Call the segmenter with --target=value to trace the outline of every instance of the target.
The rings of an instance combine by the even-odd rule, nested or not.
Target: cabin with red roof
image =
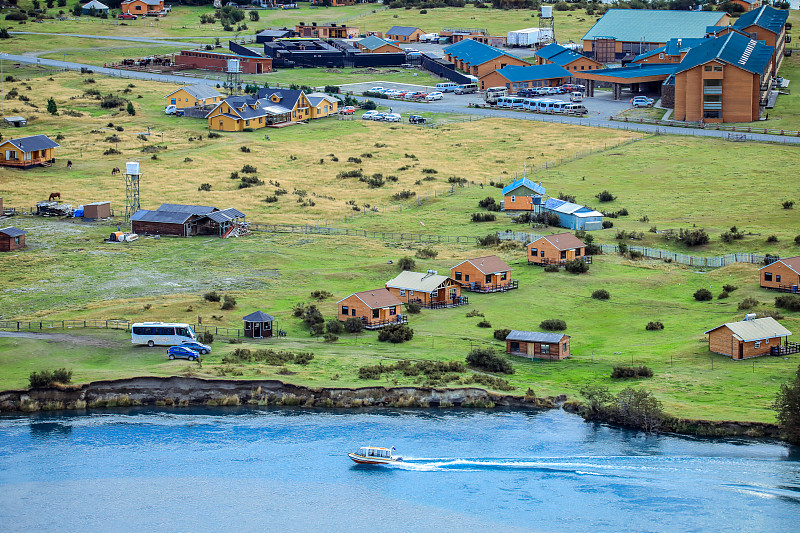
[[[494,292],[505,292],[509,290],[518,288],[518,280],[511,280],[510,275],[511,266],[495,255],[464,260],[451,268],[451,277],[466,291],[487,293]]]
[[[543,236],[530,243],[527,246],[528,264],[547,265],[551,264],[562,265],[569,261],[577,259],[581,259],[588,263],[591,263],[591,256],[586,255],[586,244],[571,233],[563,233]]]
[[[337,301],[338,313],[338,320],[345,321],[351,318],[359,318],[364,325],[365,329],[379,329],[392,324],[408,324],[407,316],[401,313],[402,302],[386,288],[377,289],[354,293],[347,297]]]
[[[760,286],[764,288],[778,290],[788,292],[798,292],[800,289],[800,256],[795,256],[790,258],[780,259],[759,269],[760,279]]]

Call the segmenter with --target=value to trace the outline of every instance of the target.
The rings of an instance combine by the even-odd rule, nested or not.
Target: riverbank
[[[520,409],[550,409],[561,408],[589,420],[616,425],[614,420],[609,420],[587,417],[582,404],[575,400],[567,401],[566,395],[540,398],[530,394],[524,396],[502,395],[478,388],[374,387],[350,388],[312,388],[290,384],[277,380],[211,380],[188,377],[140,377],[127,379],[98,381],[76,386],[55,386],[22,390],[9,390],[0,392],[0,413],[64,410],[89,410],[136,406],[188,407],[196,406],[219,407],[245,405],[268,406],[293,406],[342,409],[373,408],[391,407],[396,408],[472,408],[489,409],[497,407]],[[740,437],[781,440],[780,428],[775,424],[756,422],[700,420],[666,417],[659,432],[714,438]]]

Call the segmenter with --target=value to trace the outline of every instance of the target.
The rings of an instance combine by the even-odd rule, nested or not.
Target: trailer
[[[520,30],[507,32],[507,46],[516,47],[530,47],[540,45],[553,40],[554,35],[552,28],[528,28]]]

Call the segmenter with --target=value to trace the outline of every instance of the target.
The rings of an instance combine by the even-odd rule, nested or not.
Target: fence
[[[134,322],[114,319],[110,320],[92,319],[88,320],[35,321],[0,321],[0,330],[11,331],[42,331],[52,329],[71,329],[75,328],[112,329],[129,331]],[[208,332],[220,337],[233,338],[239,338],[244,337],[244,331],[241,329],[199,324],[189,324],[196,333]]]
[[[744,126],[732,126],[719,123],[707,124],[696,122],[689,122],[673,120],[661,120],[642,118],[630,118],[626,117],[620,118],[609,116],[609,120],[625,123],[642,124],[646,124],[660,126],[691,128],[705,130],[723,131],[745,133],[750,133],[781,136],[789,136],[800,137],[800,131]],[[740,140],[747,140],[746,138]]]

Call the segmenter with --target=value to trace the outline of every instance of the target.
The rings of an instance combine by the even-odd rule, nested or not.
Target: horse
[[[52,192],[54,193],[50,193],[48,201],[51,201],[57,198],[60,200],[61,198],[60,192]]]
[[[72,167],[72,162],[73,161],[69,160],[67,162],[67,169],[71,169]]]
[[[119,168],[118,167],[114,167],[111,172],[112,176],[120,173],[121,172]]]

